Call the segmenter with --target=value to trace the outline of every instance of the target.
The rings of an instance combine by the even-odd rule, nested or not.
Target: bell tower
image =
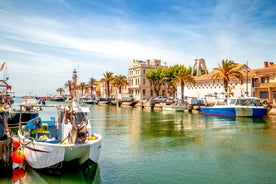
[[[192,73],[193,75],[195,69],[197,72],[196,76],[198,76],[202,75],[201,70],[204,70],[205,74],[207,74],[207,69],[205,61],[203,58],[197,58],[193,61],[195,61],[194,65],[192,69]]]

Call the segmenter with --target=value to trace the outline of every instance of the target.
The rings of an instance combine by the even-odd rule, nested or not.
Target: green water
[[[91,116],[95,129],[103,134],[104,139],[99,164],[101,182],[104,183],[276,183],[276,177],[275,173],[276,165],[276,122],[274,117],[267,117],[263,119],[235,118],[229,118],[207,117],[199,114],[183,113],[171,113],[155,112],[146,110],[127,108],[121,108],[101,106],[93,106]]]
[[[262,119],[206,117],[199,114],[185,113],[167,113],[137,108],[93,105],[92,104],[90,116],[93,131],[102,134],[103,138],[100,157],[97,169],[88,178],[84,178],[78,169],[58,175],[47,175],[39,173],[30,180],[35,183],[43,181],[47,183],[101,183],[105,184],[124,183],[128,184],[169,183],[276,183],[276,117],[269,116]],[[25,177],[32,176],[27,172]]]

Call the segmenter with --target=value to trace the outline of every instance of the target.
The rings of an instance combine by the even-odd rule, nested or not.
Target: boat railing
[[[23,123],[24,123],[26,122],[22,122],[22,120],[23,108],[26,107],[25,104],[20,104],[19,107],[20,105],[20,110],[19,121],[19,125]],[[58,108],[61,106],[59,105],[43,105],[35,104],[31,106],[33,107],[40,108],[40,110],[43,106],[43,108],[46,107],[54,107]]]

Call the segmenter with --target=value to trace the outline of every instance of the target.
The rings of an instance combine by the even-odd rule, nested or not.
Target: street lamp
[[[246,64],[247,66],[247,68],[242,71],[246,72],[246,91],[245,93],[248,97],[248,73],[250,70],[248,67],[248,60]]]

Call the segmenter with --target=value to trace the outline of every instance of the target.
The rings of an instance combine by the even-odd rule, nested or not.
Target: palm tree
[[[114,77],[113,76],[113,72],[111,72],[105,71],[107,72],[103,74],[104,76],[105,77],[101,79],[101,82],[104,82],[106,86],[107,90],[107,97],[110,98],[110,84],[112,81]]]
[[[243,83],[243,77],[242,73],[238,70],[237,71],[237,66],[238,64],[231,60],[229,60],[225,59],[227,60],[222,60],[221,66],[219,63],[218,66],[220,67],[215,68],[213,72],[212,79],[215,83],[216,79],[217,81],[221,81],[222,80],[224,87],[225,92],[227,92],[228,86],[228,84],[230,80],[230,78],[235,78],[233,79],[240,81],[242,85]]]
[[[127,77],[123,75],[115,75],[113,80],[112,81],[112,85],[118,88],[119,95],[121,93],[121,89],[123,85],[124,86],[128,84]]]
[[[68,89],[68,90],[71,96],[73,95],[72,90],[72,82],[73,81],[69,80],[65,83],[65,89],[69,88]]]
[[[124,86],[128,84],[127,79],[128,78],[124,75],[115,75],[115,76],[112,82],[112,85],[117,87],[119,91],[120,94],[122,91],[122,86]]]
[[[81,82],[79,85],[79,87],[81,91],[81,96],[83,96],[83,92],[85,88],[86,85],[85,82]]]
[[[92,77],[91,77],[88,83],[91,93],[91,97],[93,97],[94,85],[96,81],[96,79]]]
[[[178,83],[179,82],[181,86],[181,98],[183,101],[184,97],[184,87],[186,83],[193,84],[195,84],[195,81],[191,73],[191,68],[186,68],[186,67],[182,65],[183,66],[179,66],[181,67],[176,74],[174,79],[173,80],[174,83]]]

